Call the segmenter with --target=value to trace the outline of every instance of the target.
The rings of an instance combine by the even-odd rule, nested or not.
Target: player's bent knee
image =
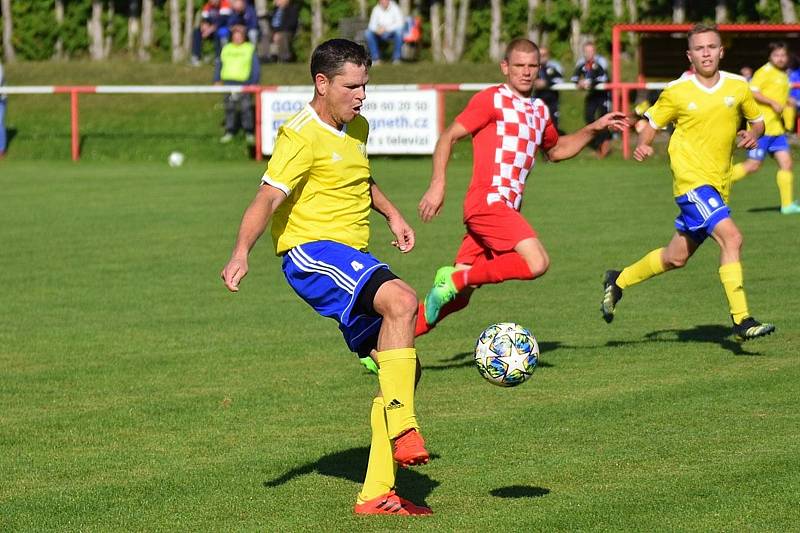
[[[375,309],[385,318],[410,319],[416,316],[418,308],[418,300],[415,291],[409,286],[398,279],[387,282],[381,287],[375,301]]]
[[[664,257],[664,264],[667,270],[679,269],[685,266],[689,259],[689,255],[668,255]]]

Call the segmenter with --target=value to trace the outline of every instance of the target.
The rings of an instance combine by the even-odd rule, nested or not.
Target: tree
[[[3,40],[4,58],[6,63],[12,63],[16,61],[16,55],[13,43],[13,19],[11,9],[11,0],[0,0],[0,10],[2,10],[3,18]]]
[[[542,41],[542,32],[536,21],[536,12],[540,4],[540,0],[528,0],[527,18],[526,29],[526,34],[529,39],[534,42],[543,45]]]
[[[191,51],[194,25],[194,2],[191,0],[186,0],[184,10],[184,24],[182,45],[184,57],[188,57]],[[257,1],[257,9],[261,9],[260,4],[264,4],[264,12],[258,11],[259,15],[266,12],[266,2],[262,0]]]
[[[97,61],[104,59],[104,41],[103,14],[103,4],[102,0],[92,0],[91,11],[91,16],[87,23],[87,31],[89,39],[89,52],[92,60]]]
[[[797,17],[795,8],[793,0],[780,0],[780,4],[782,17],[783,22],[787,24],[792,24],[797,22]]]
[[[64,46],[63,39],[61,35],[61,32],[63,28],[64,20],[64,0],[55,0],[54,5],[54,15],[57,27],[58,27],[58,35],[54,47],[53,59],[60,60],[64,58]]]
[[[466,28],[469,11],[469,0],[445,0],[445,14],[442,52],[442,56],[445,62],[450,63],[454,63],[460,60],[463,55],[466,37]]]
[[[719,24],[728,22],[728,8],[725,0],[717,0],[716,4],[715,15],[715,21]]]
[[[440,2],[433,2],[430,6],[431,36],[431,46],[432,58],[434,62],[443,62],[442,39],[441,6]]]
[[[312,0],[311,3],[312,16],[311,25],[311,48],[314,49],[322,41],[324,34],[324,24],[322,0]]]
[[[153,0],[142,0],[141,11],[141,38],[139,46],[138,55],[141,60],[145,61],[150,59],[150,54],[149,50],[153,43]]]
[[[185,56],[184,51],[181,45],[182,38],[181,25],[181,17],[180,0],[169,0],[170,21],[171,53],[171,59],[173,63],[183,60]]]
[[[489,53],[490,57],[493,61],[498,62],[502,59],[503,50],[502,49],[501,35],[502,21],[502,2],[499,0],[491,0],[491,14],[490,37],[490,42]]]
[[[678,24],[684,23],[686,18],[686,9],[685,0],[673,0],[673,13],[672,15],[673,23]]]

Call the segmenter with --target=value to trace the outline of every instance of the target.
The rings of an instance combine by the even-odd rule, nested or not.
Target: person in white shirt
[[[372,11],[365,35],[373,64],[380,64],[380,42],[393,42],[392,59],[393,63],[399,63],[401,59],[401,54],[403,42],[404,15],[398,4],[393,0],[379,0]]]

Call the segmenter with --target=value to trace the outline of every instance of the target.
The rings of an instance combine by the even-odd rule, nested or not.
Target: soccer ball
[[[474,355],[477,368],[482,377],[494,385],[505,387],[517,386],[530,378],[538,362],[539,348],[536,339],[529,330],[517,324],[509,322],[494,324],[486,328],[477,340]]]
[[[183,153],[176,151],[174,151],[169,154],[168,159],[168,163],[170,167],[181,167],[185,160],[185,157]]]

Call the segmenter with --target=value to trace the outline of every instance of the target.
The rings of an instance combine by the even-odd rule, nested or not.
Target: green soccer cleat
[[[737,324],[734,321],[733,329],[733,333],[736,340],[740,342],[768,335],[775,331],[775,327],[773,324],[765,323],[761,323],[752,317],[746,317],[741,323]]]
[[[796,202],[794,202],[785,207],[781,207],[781,213],[785,215],[792,214],[800,214],[800,205]]]
[[[621,300],[623,294],[621,289],[616,285],[616,281],[621,271],[609,270],[606,271],[603,284],[604,288],[604,295],[601,304],[601,309],[603,317],[606,323],[611,323],[614,318],[616,304]]]
[[[454,267],[446,266],[438,269],[435,276],[433,287],[426,296],[425,301],[425,320],[428,325],[433,326],[438,320],[440,312],[443,306],[453,300],[457,296],[457,291],[452,279],[452,275],[456,270]]]

